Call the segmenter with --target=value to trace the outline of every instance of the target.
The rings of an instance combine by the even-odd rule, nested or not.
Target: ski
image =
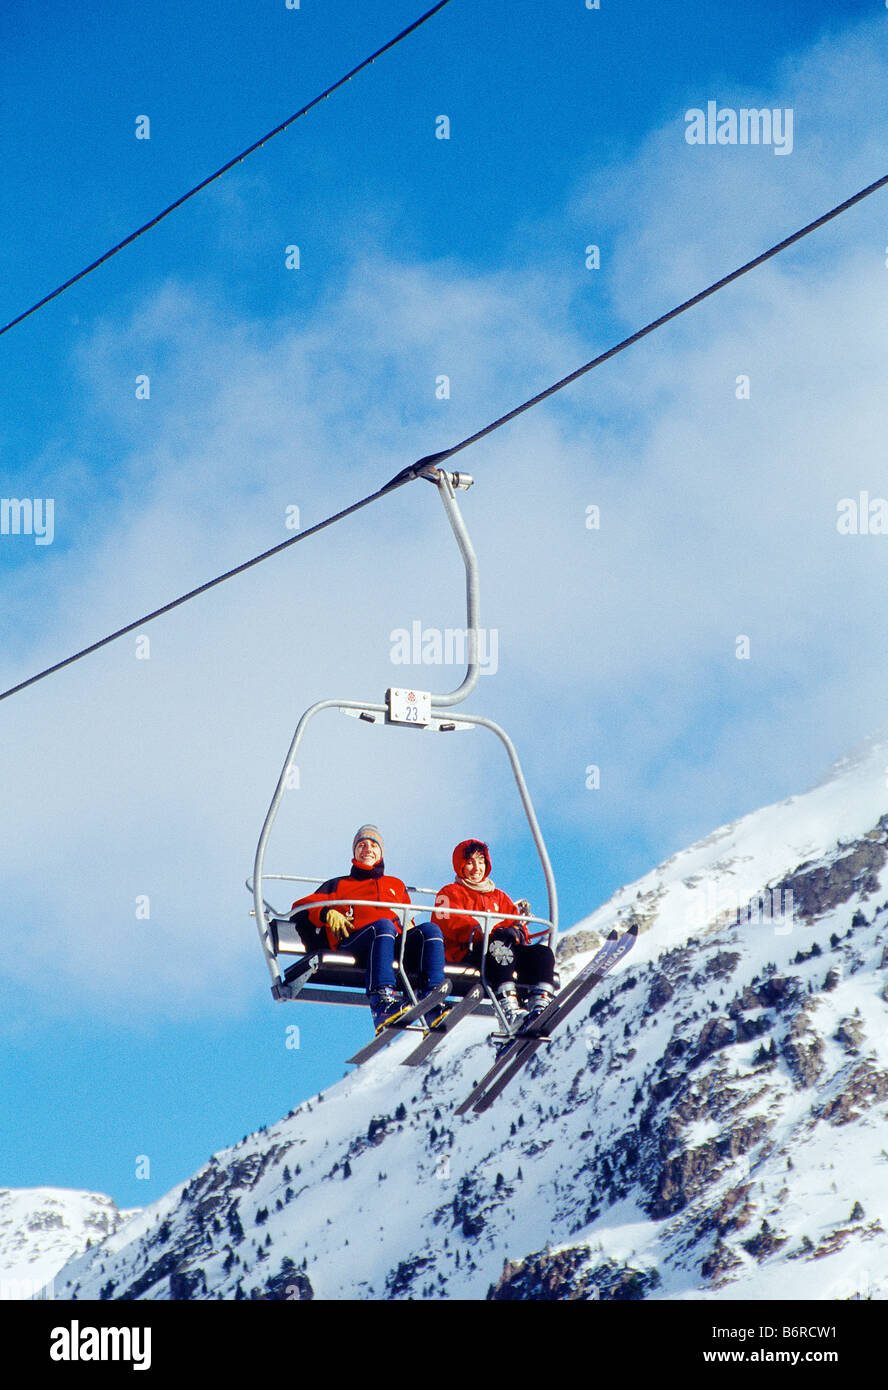
[[[637,939],[637,924],[633,925],[629,930],[621,935],[613,931],[595,956],[533,1022],[515,1035],[511,1042],[506,1045],[491,1068],[457,1109],[456,1114],[461,1115],[472,1109],[478,1114],[487,1109],[502,1091],[569,1014],[604,977],[633,947]]]
[[[554,1031],[616,964],[626,956],[637,940],[637,926],[634,925],[614,942],[612,934],[602,951],[598,953],[597,961],[590,962],[573,983],[575,987],[561,1000],[556,999],[547,1017],[536,1020],[532,1035],[526,1039],[523,1046],[517,1047],[505,1067],[474,1104],[475,1113],[481,1113],[487,1109],[523,1067],[528,1064],[539,1047]]]
[[[483,991],[480,984],[474,986],[467,994],[460,999],[438,1024],[434,1025],[415,1049],[403,1060],[402,1065],[415,1066],[421,1064],[444,1037],[462,1018],[474,1011],[482,1001]]]
[[[443,1006],[450,986],[446,981],[414,1004],[407,1007],[391,1022],[384,1026],[373,1039],[350,1058],[347,1062],[359,1065],[368,1060],[389,1043],[401,1032],[418,1018]]]
[[[523,1030],[519,1029],[501,1048],[494,1063],[472,1092],[457,1110],[457,1114],[465,1113],[484,1093],[487,1088],[515,1057],[530,1038],[547,1032],[551,1017],[556,1007],[566,1002],[593,972],[593,967],[599,968],[608,955],[615,950],[619,937],[618,933],[614,930],[589,964],[556,997],[542,1014]]]
[[[528,1064],[537,1050],[548,1037],[536,1035],[527,1040],[524,1046],[518,1050],[506,1067],[475,1103],[474,1110],[477,1114],[487,1110],[520,1070]],[[573,1009],[578,1006],[590,991],[633,946],[637,933],[633,932],[627,942],[624,935],[624,948],[609,955],[601,968],[565,1001],[561,1005],[549,1020],[547,1030],[549,1036],[559,1026]]]

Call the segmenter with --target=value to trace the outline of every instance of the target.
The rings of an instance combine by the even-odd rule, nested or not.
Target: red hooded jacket
[[[458,880],[445,886],[438,892],[431,921],[441,928],[445,946],[445,959],[452,964],[464,961],[474,942],[483,940],[484,920],[465,915],[452,915],[446,909],[485,910],[506,913],[516,913],[516,906],[506,893],[496,888],[488,878],[492,868],[488,846],[479,840],[466,840],[457,845],[451,859]],[[471,886],[459,877],[467,855],[473,848],[481,848],[485,857],[487,877],[479,886]],[[508,920],[498,924],[507,927],[516,927],[522,934],[525,945],[529,939],[527,928],[522,928],[516,920]],[[490,919],[491,930],[498,925],[496,919]]]

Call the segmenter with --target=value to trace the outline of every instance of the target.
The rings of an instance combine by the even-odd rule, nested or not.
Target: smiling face
[[[487,875],[487,867],[484,854],[477,849],[463,860],[462,878],[473,884],[481,883]]]
[[[361,839],[355,845],[353,855],[356,862],[363,867],[372,868],[381,858],[381,851],[379,846],[375,841],[368,839]]]

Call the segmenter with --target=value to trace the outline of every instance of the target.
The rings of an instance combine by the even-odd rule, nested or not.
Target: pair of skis
[[[471,1110],[479,1114],[487,1109],[542,1045],[597,984],[627,955],[637,941],[638,927],[634,923],[626,933],[611,932],[603,945],[593,958],[533,1021],[517,1032],[502,1048],[495,1062],[454,1113],[461,1115]]]
[[[505,1043],[493,1065],[455,1112],[460,1115],[472,1109],[477,1113],[486,1110],[553,1032],[615,965],[627,955],[637,940],[637,925],[633,926],[621,935],[614,929],[594,957],[531,1023],[520,1029]],[[370,1059],[420,1018],[444,1007],[449,985],[444,983],[415,1004],[404,1010],[348,1061],[358,1065]],[[439,1022],[428,1028],[421,1042],[404,1060],[405,1065],[416,1066],[424,1062],[443,1037],[480,1004],[483,997],[482,987],[478,983],[446,1013]]]
[[[448,991],[448,984],[444,982],[416,1003],[405,1008],[383,1027],[379,1029],[374,1038],[350,1058],[347,1062],[360,1065],[375,1055],[403,1031],[408,1028],[423,1016],[440,1013],[444,1007]]]
[[[449,987],[446,981],[415,1004],[407,1008],[378,1032],[374,1038],[350,1058],[348,1062],[359,1065],[370,1059],[423,1016],[439,1013],[444,1007]],[[447,1033],[464,1017],[473,1011],[482,1001],[483,991],[479,983],[463,997],[436,1023],[427,1030],[422,1041],[404,1060],[404,1064],[413,1066],[421,1064]]]

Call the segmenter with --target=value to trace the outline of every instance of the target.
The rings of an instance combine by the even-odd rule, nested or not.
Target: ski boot
[[[518,999],[517,990],[514,982],[508,982],[497,989],[497,999],[507,1026],[507,1036],[495,1037],[495,1046],[497,1055],[509,1044],[524,1022],[525,1016],[525,1011],[521,1006]]]
[[[383,1028],[394,1022],[404,1011],[406,1006],[401,995],[391,988],[384,988],[370,995],[370,1008],[377,1035]]]
[[[424,1017],[425,1026],[430,1029],[440,1024],[450,1012],[452,1005],[445,1000],[436,1004]],[[436,986],[431,986],[424,991],[422,998],[426,997],[433,992]]]
[[[510,981],[500,987],[497,991],[497,997],[510,1033],[514,1033],[523,1022],[525,1017],[525,1011],[520,1005],[515,983]]]
[[[554,997],[554,989],[550,984],[544,983],[534,987],[531,991],[528,1001],[527,1013],[522,1025],[526,1027],[542,1014],[552,1001]]]

